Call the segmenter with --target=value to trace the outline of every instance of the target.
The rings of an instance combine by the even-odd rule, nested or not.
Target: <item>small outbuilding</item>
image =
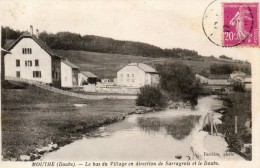
[[[97,79],[98,77],[94,74],[88,71],[80,71],[78,75],[78,82],[79,86],[85,85],[88,84],[95,84],[97,83]]]
[[[66,59],[64,61],[62,58],[61,63],[61,87],[64,88],[70,88],[77,87],[78,85],[78,81],[79,67],[78,67],[72,63],[70,62]]]

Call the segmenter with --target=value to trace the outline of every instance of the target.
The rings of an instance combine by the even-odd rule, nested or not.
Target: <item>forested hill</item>
[[[54,34],[48,33],[44,31],[40,33],[40,38],[47,43],[48,46],[53,49],[72,50],[92,51],[95,52],[116,54],[133,55],[156,58],[157,57],[164,57],[181,58],[185,57],[190,59],[200,57],[196,51],[184,49],[177,48],[169,49],[165,49],[145,43],[139,42],[127,41],[115,40],[111,38],[99,37],[101,36],[85,35],[83,36],[79,34],[68,32],[61,32]],[[5,39],[16,39],[24,32],[16,31],[8,27],[1,27],[2,35],[2,47],[6,46],[5,45]]]

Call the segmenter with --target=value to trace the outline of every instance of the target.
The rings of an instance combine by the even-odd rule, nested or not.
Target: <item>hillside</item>
[[[197,51],[179,48],[163,49],[157,46],[152,45],[147,43],[134,41],[124,41],[100,36],[88,35],[81,35],[76,33],[66,32],[59,32],[55,34],[49,33],[44,31],[39,34],[39,38],[45,42],[49,47],[53,49],[66,50],[89,51],[95,52],[116,54],[133,55],[156,58],[161,57],[174,58],[178,58],[189,57],[196,58],[200,57],[197,52]],[[14,30],[8,27],[1,27],[1,32],[2,32],[1,36],[2,40],[1,45],[4,48],[8,48],[9,45],[8,40],[13,39],[17,39],[23,32],[18,30]]]
[[[107,78],[111,79],[116,77],[116,72],[129,63],[134,62],[140,62],[148,64],[156,68],[156,64],[172,63],[180,61],[192,68],[196,73],[207,72],[213,64],[226,64],[234,66],[230,70],[243,70],[250,75],[251,69],[250,64],[242,61],[236,61],[229,57],[222,54],[219,59],[213,56],[207,57],[200,56],[196,51],[178,48],[165,49],[145,43],[140,42],[115,40],[115,39],[98,36],[88,35],[83,36],[79,34],[68,32],[59,32],[55,34],[45,32],[40,33],[40,39],[42,40],[59,55],[69,59],[73,63],[79,66],[83,70],[90,71],[96,74],[100,78]],[[13,41],[19,37],[23,32],[6,27],[1,27],[2,37],[2,42],[1,44],[3,48],[7,49]],[[217,67],[218,69],[222,69],[222,67]]]
[[[214,64],[229,64],[237,66],[244,66],[250,68],[250,64],[243,62],[239,62],[228,60],[219,59],[210,57],[202,57],[201,59],[193,60],[185,59],[163,58],[162,57],[158,58],[153,58],[138,56],[127,55],[115,54],[111,54],[92,52],[83,51],[65,50],[55,50],[56,53],[68,59],[73,63],[80,67],[81,70],[85,70],[90,71],[97,75],[100,78],[107,78],[112,79],[116,77],[116,72],[129,63],[133,62],[144,63],[150,65],[155,68],[157,64],[172,63],[180,61],[189,66],[195,71],[193,72],[199,73],[204,70],[210,69],[210,66]]]

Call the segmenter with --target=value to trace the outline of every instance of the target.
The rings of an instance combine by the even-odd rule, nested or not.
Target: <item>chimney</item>
[[[36,37],[39,38],[39,31],[40,30],[36,29]]]
[[[30,25],[30,32],[33,37],[33,27],[34,26]]]

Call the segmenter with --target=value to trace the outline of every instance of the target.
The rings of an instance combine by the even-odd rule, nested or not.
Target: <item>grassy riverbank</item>
[[[226,138],[226,140],[230,148],[241,155],[245,158],[251,161],[252,153],[251,145],[252,141],[252,124],[251,101],[251,92],[241,93],[236,92],[223,96],[221,99],[224,100],[225,109],[219,110],[223,115],[221,119],[223,123],[223,124],[219,125],[221,132],[225,134]],[[237,116],[237,133],[235,133],[235,116]]]
[[[62,146],[71,142],[76,139],[81,138],[83,133],[85,133],[96,127],[122,120],[128,113],[135,110],[135,100],[87,100],[66,96],[41,89],[34,86],[27,85],[19,86],[18,89],[13,88],[17,88],[5,83],[1,91],[2,97],[2,154],[5,159],[17,158],[21,155],[28,154],[35,151],[35,149],[48,145],[52,142]],[[75,107],[76,102],[78,104],[86,104],[86,107]]]

